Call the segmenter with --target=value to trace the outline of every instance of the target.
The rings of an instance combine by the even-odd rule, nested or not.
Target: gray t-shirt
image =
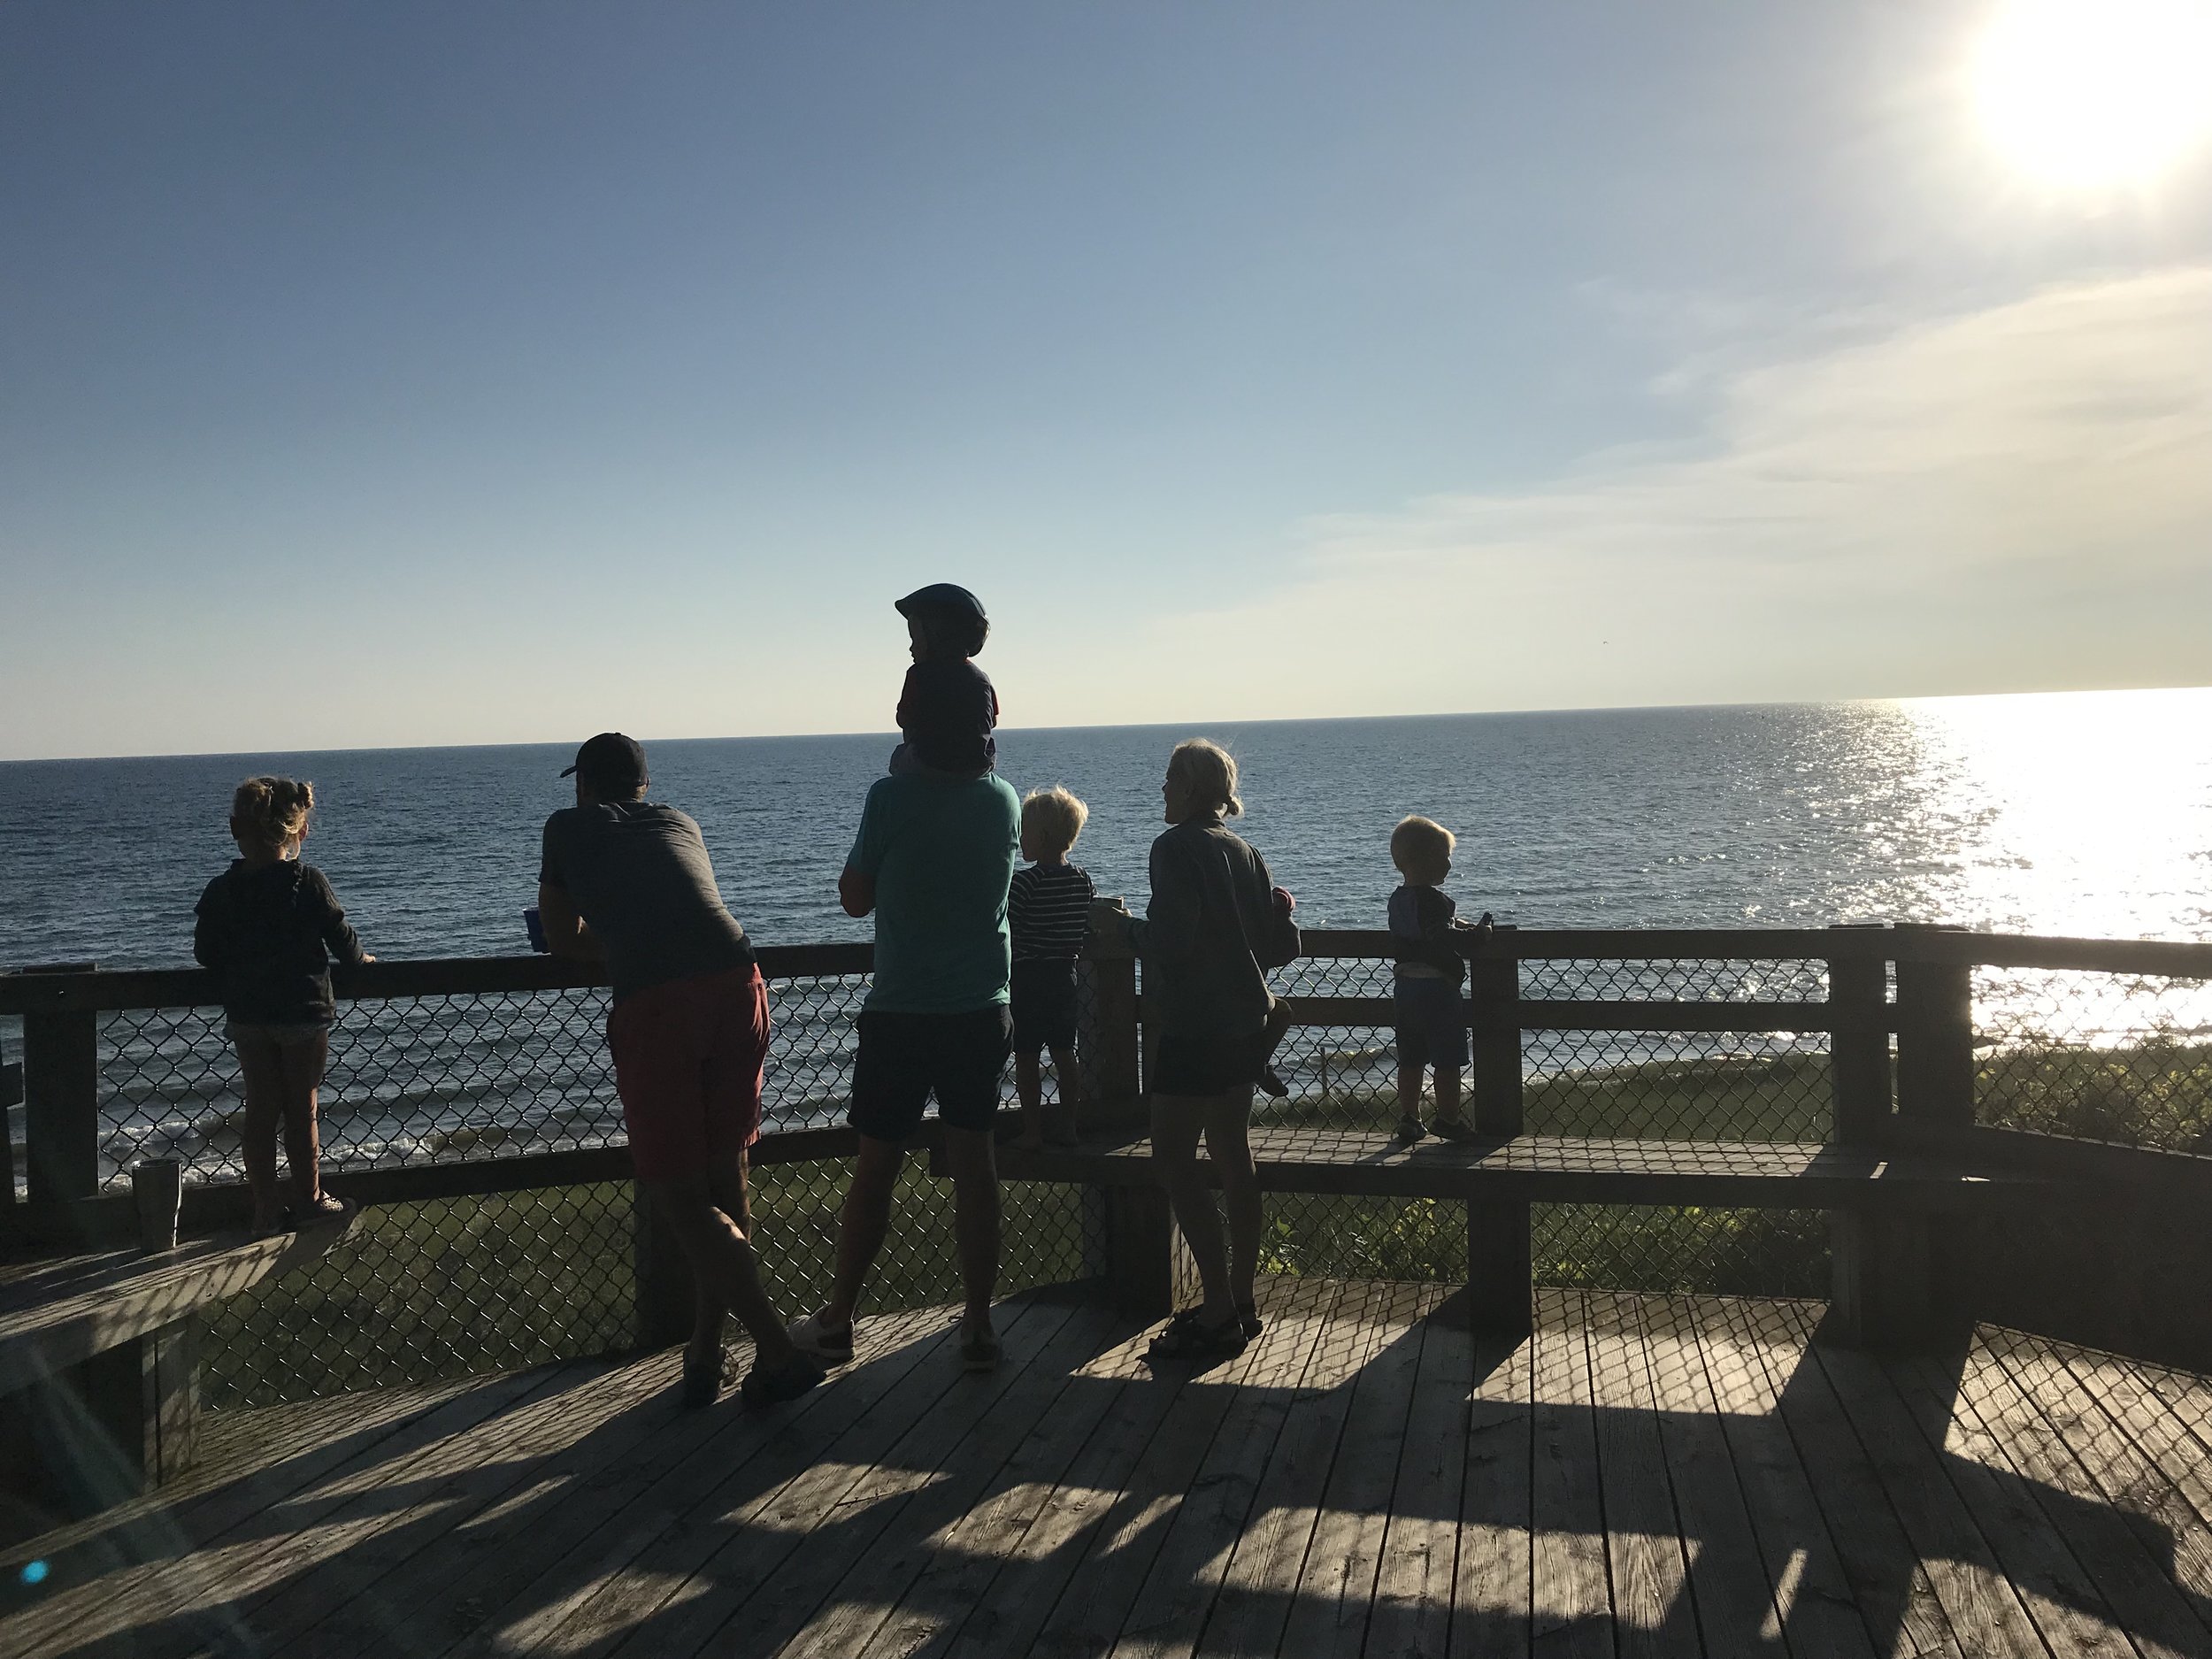
[[[1269,935],[1273,906],[1271,877],[1261,855],[1216,818],[1190,819],[1155,839],[1150,856],[1150,896],[1146,918],[1130,924],[1131,942],[1141,961],[1147,1015],[1164,1035],[1226,1038],[1248,1035],[1262,1029],[1271,1008],[1271,995],[1253,945]]]
[[[755,958],[747,935],[722,902],[698,825],[674,808],[640,802],[564,808],[548,818],[543,833],[540,882],[566,891],[604,950],[616,1001],[653,985],[751,964]]]

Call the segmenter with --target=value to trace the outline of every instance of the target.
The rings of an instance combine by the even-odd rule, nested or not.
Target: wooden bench
[[[2055,1176],[1931,1152],[1903,1153],[1824,1143],[1632,1140],[1518,1134],[1458,1143],[1432,1140],[1402,1147],[1386,1131],[1255,1125],[1250,1136],[1261,1188],[1273,1192],[1462,1201],[1469,1205],[1468,1302],[1482,1327],[1519,1334],[1529,1328],[1533,1292],[1528,1218],[1531,1202],[1824,1210],[1832,1214],[1837,1244],[1828,1335],[1839,1342],[1911,1347],[1932,1340],[1940,1314],[1929,1289],[1942,1218],[1970,1215],[1993,1204],[2032,1202],[2079,1185]],[[1105,1193],[1109,1269],[1118,1299],[1131,1313],[1157,1315],[1172,1286],[1168,1221],[1147,1133],[1126,1125],[1127,1105],[1114,1113],[1125,1125],[1090,1133],[1079,1145],[1029,1151],[1002,1145],[998,1162],[1004,1179],[1079,1184]],[[1202,1148],[1200,1169],[1216,1181]]]
[[[197,1425],[197,1331],[204,1310],[318,1259],[351,1230],[359,1213],[345,1220],[255,1241],[234,1236],[189,1241],[150,1256],[132,1249],[31,1259],[0,1265],[0,1491],[32,1506],[73,1515],[90,1514],[182,1472],[195,1455]]]

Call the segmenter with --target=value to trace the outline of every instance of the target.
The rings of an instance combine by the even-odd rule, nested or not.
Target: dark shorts
[[[1072,1049],[1076,1041],[1077,998],[1073,960],[1017,960],[1011,966],[1010,1013],[1012,1020],[1014,1049],[1018,1054],[1034,1055],[1041,1048]]]
[[[669,981],[637,991],[618,1002],[609,1018],[608,1035],[636,1178],[648,1181],[674,1179],[733,1157],[759,1137],[764,1068],[770,1028],[766,989],[756,965],[750,965]]]
[[[1457,987],[1447,979],[1400,980],[1395,986],[1394,1008],[1399,1064],[1402,1070],[1431,1067],[1455,1071],[1464,1067],[1469,1058],[1468,1008]]]
[[[935,1094],[941,1120],[954,1128],[989,1133],[1000,1102],[1004,1064],[1010,1048],[1010,1018],[1004,1004],[945,1015],[864,1010],[858,1018],[858,1041],[849,1121],[860,1133],[879,1141],[903,1141],[920,1124],[929,1096]]]
[[[1148,1091],[1153,1095],[1196,1096],[1221,1094],[1239,1087],[1256,1087],[1270,1050],[1269,1034],[1263,1028],[1235,1036],[1161,1033],[1148,1053]]]

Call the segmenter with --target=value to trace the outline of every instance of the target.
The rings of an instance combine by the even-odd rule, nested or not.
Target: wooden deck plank
[[[1778,1409],[1780,1396],[1760,1355],[1750,1348],[1759,1340],[1733,1317],[1735,1304],[1717,1298],[1701,1298],[1686,1308],[1704,1364],[1707,1380],[1770,1580],[1775,1584],[1782,1632],[1795,1659],[1873,1659],[1875,1651],[1808,1475]],[[1787,1363],[1793,1364],[1802,1351],[1802,1340],[1791,1347]]]
[[[872,1539],[860,1525],[818,1560],[810,1548],[804,1582],[823,1586],[818,1600],[780,1650],[786,1654],[847,1659],[871,1640],[943,1548],[942,1540],[995,1483],[1003,1469],[1076,1386],[1072,1373],[1110,1341],[1118,1322],[1105,1306],[1079,1307],[1059,1331],[1018,1369],[977,1425],[932,1463],[945,1476],[922,1490],[901,1484],[872,1499],[864,1486],[850,1494],[840,1512],[873,1502],[864,1520],[876,1530]],[[749,1607],[744,1622],[758,1643],[751,1651],[766,1652],[782,1632],[782,1622]],[[841,1556],[849,1561],[841,1578],[828,1578]]]
[[[1809,1351],[1843,1409],[1914,1548],[1960,1645],[1969,1655],[2001,1654],[2038,1655],[2047,1650],[1940,1460],[1927,1449],[1876,1359],[1867,1354],[1817,1345]]]
[[[1585,1347],[1597,1439],[1597,1461],[1617,1650],[1621,1659],[1694,1659],[1701,1652],[1695,1609],[1689,1594],[1685,1551],[1645,1354],[1646,1342],[1634,1300],[1595,1292],[1585,1294]]]
[[[1451,1659],[1525,1659],[1532,1640],[1531,1459],[1531,1345],[1528,1340],[1486,1334],[1478,1337],[1473,1359],[1474,1384],[1470,1404],[1448,1653]]]
[[[557,1369],[488,1379],[391,1432],[354,1447],[304,1496],[288,1503],[280,1517],[265,1509],[236,1515],[204,1544],[181,1537],[171,1555],[121,1574],[64,1586],[6,1623],[26,1654],[142,1632],[186,1619],[189,1609],[221,1599],[230,1576],[252,1573],[261,1583],[280,1578],[283,1562],[302,1560],[318,1546],[300,1540],[315,1535],[382,1473],[404,1465],[413,1470],[454,1468],[477,1432],[500,1433],[503,1416],[557,1386],[563,1371]],[[220,1511],[234,1510],[239,1494],[226,1490],[209,1500]],[[272,1487],[250,1479],[244,1484],[277,1497]]]
[[[496,1439],[488,1432],[454,1447],[451,1457],[434,1466],[395,1465],[315,1537],[311,1554],[288,1562],[273,1578],[261,1571],[248,1578],[251,1594],[226,1594],[223,1607],[263,1652],[280,1652],[334,1609],[344,1607],[428,1550],[449,1548],[456,1529],[514,1490],[580,1433],[592,1433],[634,1405],[649,1379],[632,1368],[614,1369],[589,1361],[564,1367],[562,1384],[503,1416]],[[357,1620],[374,1625],[384,1601],[377,1597],[357,1610]],[[361,1632],[353,1628],[333,1639],[340,1646]]]
[[[1232,1366],[1155,1380],[1101,1303],[1008,1310],[1009,1364],[976,1391],[955,1375],[946,1309],[864,1323],[860,1361],[833,1384],[775,1413],[676,1411],[671,1355],[264,1413],[250,1452],[175,1507],[37,1541],[81,1573],[41,1603],[0,1613],[0,1652],[33,1656],[259,1650],[284,1659],[584,1654],[992,1655],[1183,1659],[1359,1652],[1492,1657],[1576,1650],[1845,1659],[1925,1654],[2143,1659],[2212,1653],[2212,1466],[2169,1402],[2193,1398],[2196,1379],[2019,1334],[1990,1333],[1966,1367],[1811,1348],[1807,1304],[1544,1292],[1532,1340],[1480,1336],[1430,1317],[1439,1287],[1307,1279],[1270,1284],[1268,1333]],[[122,1558],[128,1527],[173,1525],[166,1557]]]
[[[1941,1361],[1890,1357],[1884,1366],[1931,1449],[1947,1462],[1950,1476],[2055,1659],[2122,1659],[2136,1650],[2113,1619],[2110,1607],[2039,1504],[2007,1453],[1962,1397],[1955,1365]]]
[[[1389,1326],[1375,1314],[1393,1293],[1385,1286],[1366,1280],[1317,1299],[1312,1317],[1317,1336],[1302,1382],[1288,1408],[1284,1426],[1255,1499],[1254,1519],[1230,1554],[1202,1638],[1208,1659],[1270,1659],[1281,1649],[1291,1606],[1291,1594],[1310,1544],[1352,1401],[1354,1381],[1384,1340]]]
[[[1296,1394],[1304,1379],[1322,1333],[1321,1319],[1293,1317],[1267,1327],[1238,1363],[1205,1385],[1232,1386],[1237,1394],[1177,1511],[1111,1650],[1117,1659],[1177,1659],[1195,1650],[1234,1548],[1248,1525]]]
[[[2078,1379],[2062,1365],[2050,1363],[2035,1338],[1977,1344],[1961,1383],[1962,1399],[2001,1440],[2055,1530],[2062,1537],[2116,1617],[2147,1656],[2212,1652],[2212,1631],[2176,1581],[2185,1572],[2202,1583],[2212,1558],[2212,1546],[2190,1509],[2101,1411],[2080,1392]]]
[[[969,1658],[1028,1655],[1096,1541],[1124,1517],[1129,1471],[1144,1456],[1183,1389],[1185,1379],[1171,1372],[1155,1377],[1141,1357],[1155,1327],[1148,1327],[1083,1369],[1087,1377],[1120,1385],[1117,1406],[1081,1451],[1033,1523],[1010,1546],[987,1592],[953,1633],[949,1652]]]
[[[2212,1526],[2212,1448],[2151,1388],[2144,1374],[2148,1368],[2116,1356],[2069,1348],[2054,1350],[2083,1387],[2171,1483],[2194,1515],[2199,1527]],[[2212,1587],[2200,1585],[2189,1586],[2201,1593]]]
[[[732,1622],[757,1594],[773,1586],[779,1572],[795,1553],[834,1542],[814,1535],[855,1488],[879,1473],[902,1446],[938,1443],[951,1424],[965,1424],[987,1407],[1016,1370],[1072,1315],[1066,1303],[1025,1300],[1001,1332],[1006,1363],[998,1373],[970,1379],[962,1371],[954,1340],[935,1345],[872,1412],[850,1425],[836,1441],[791,1462],[772,1458],[741,1507],[711,1518],[709,1550],[693,1558],[680,1582],[657,1562],[646,1563],[648,1581],[659,1580],[667,1593],[649,1615],[607,1632],[606,1651],[672,1659],[743,1639]],[[779,1476],[781,1481],[764,1491],[758,1487]],[[902,1465],[893,1462],[887,1472],[895,1478]]]
[[[664,1466],[651,1485],[628,1506],[596,1517],[601,1525],[501,1601],[486,1596],[485,1620],[455,1651],[478,1659],[488,1653],[533,1652],[543,1647],[568,1653],[617,1640],[630,1619],[643,1617],[668,1594],[668,1576],[680,1582],[694,1564],[689,1547],[704,1555],[710,1516],[735,1504],[741,1489],[757,1493],[760,1461],[826,1447],[889,1392],[923,1357],[947,1340],[945,1310],[927,1308],[871,1317],[856,1326],[856,1357],[835,1379],[778,1411],[726,1416],[720,1431],[698,1455]],[[639,1571],[641,1559],[657,1564]]]
[[[1459,1520],[1466,1474],[1468,1431],[1476,1344],[1461,1298],[1456,1304],[1432,1310],[1426,1318],[1412,1403],[1404,1425],[1394,1486],[1389,1502],[1366,1650],[1376,1654],[1444,1655],[1448,1646],[1456,1574]]]
[[[1119,1491],[1088,1538],[1076,1577],[1049,1612],[1037,1637],[1037,1650],[1059,1656],[1102,1655],[1110,1650],[1139,1608],[1154,1569],[1213,1446],[1244,1395],[1243,1386],[1262,1363],[1274,1359],[1279,1346],[1263,1343],[1233,1361],[1196,1374],[1178,1367],[1165,1373],[1180,1382],[1175,1399],[1128,1471]]]
[[[1616,1652],[1601,1495],[1598,1480],[1595,1430],[1588,1392],[1583,1297],[1579,1292],[1544,1291],[1537,1294],[1535,1326],[1531,1337],[1532,1464],[1532,1652],[1540,1659],[1606,1659]]]
[[[1640,1320],[1659,1428],[1688,1554],[1687,1578],[1698,1625],[1709,1651],[1735,1655],[1786,1653],[1776,1580],[1768,1572],[1706,1377],[1694,1324],[1677,1298],[1644,1297],[1632,1305]]]
[[[1794,1304],[1738,1302],[1731,1311],[1741,1320],[1742,1351],[1760,1362],[1824,1520],[1852,1595],[1878,1654],[1885,1659],[1965,1658],[1935,1588],[1836,1395],[1810,1352],[1809,1322]]]
[[[1297,1578],[1288,1617],[1301,1648],[1316,1658],[1363,1652],[1374,1595],[1403,1424],[1410,1409],[1426,1325],[1424,1315],[1440,1301],[1433,1286],[1399,1286],[1376,1311],[1380,1343],[1353,1384],[1351,1405],[1304,1562]]]
[[[1083,1386],[1069,1386],[1041,1428],[1025,1438],[984,1493],[942,1535],[934,1557],[900,1596],[887,1617],[856,1652],[856,1659],[891,1655],[910,1659],[940,1654],[949,1646],[968,1615],[991,1600],[993,1584],[1013,1548],[1045,1511],[1071,1467],[1107,1417],[1123,1405],[1119,1378],[1098,1375],[1095,1362],[1084,1367]],[[1104,1353],[1110,1367],[1132,1348],[1134,1332],[1120,1323]],[[1271,1325],[1280,1320],[1298,1292],[1285,1295],[1261,1294]]]

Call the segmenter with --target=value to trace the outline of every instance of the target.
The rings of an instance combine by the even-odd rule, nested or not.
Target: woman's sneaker
[[[1255,1340],[1262,1334],[1263,1325],[1254,1302],[1244,1302],[1235,1305],[1239,1324],[1246,1341]]]
[[[850,1321],[841,1326],[829,1325],[818,1315],[807,1315],[787,1325],[787,1335],[799,1352],[831,1367],[849,1363],[853,1356],[853,1329]]]

